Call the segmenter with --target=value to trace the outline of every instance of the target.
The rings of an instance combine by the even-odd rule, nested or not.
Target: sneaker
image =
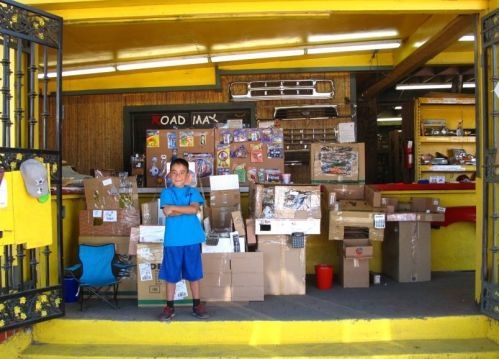
[[[196,305],[198,306],[193,307],[192,315],[197,318],[200,319],[207,319],[211,316],[207,313],[207,311],[204,305],[202,304]]]
[[[175,309],[171,307],[167,306],[165,306],[162,312],[159,317],[159,320],[162,321],[170,321],[175,315]]]

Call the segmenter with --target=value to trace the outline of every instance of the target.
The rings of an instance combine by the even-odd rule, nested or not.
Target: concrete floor
[[[307,278],[307,295],[266,295],[263,302],[208,302],[207,307],[211,315],[210,321],[272,320],[311,320],[315,321],[341,319],[419,318],[426,317],[480,314],[480,309],[474,300],[474,272],[470,271],[462,272],[432,272],[432,280],[427,282],[399,283],[383,276],[379,285],[372,284],[369,288],[342,288],[333,281],[333,288],[326,290],[316,289],[314,275]],[[102,301],[89,300],[81,312],[79,303],[66,303],[66,317],[73,319],[81,318],[88,319],[105,319],[123,321],[156,321],[161,307],[137,307],[137,299],[119,299],[120,309],[114,310]],[[177,306],[175,321],[188,321],[197,320],[190,315],[191,306]]]

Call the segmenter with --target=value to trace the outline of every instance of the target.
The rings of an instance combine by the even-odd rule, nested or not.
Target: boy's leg
[[[210,317],[204,305],[201,303],[200,298],[200,281],[198,280],[196,281],[191,281],[190,284],[191,291],[193,299],[193,310],[192,315],[200,319],[207,319]]]
[[[199,280],[197,281],[192,281],[188,283],[190,283],[190,287],[193,299],[200,299],[200,282]]]
[[[174,283],[166,282],[167,290],[166,306],[163,309],[159,317],[160,321],[168,321],[172,319],[175,315],[174,302],[174,296],[176,288],[176,283]]]

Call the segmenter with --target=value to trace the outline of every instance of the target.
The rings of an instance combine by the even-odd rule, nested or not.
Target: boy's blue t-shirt
[[[205,241],[205,235],[200,221],[196,214],[181,214],[183,215],[168,216],[165,220],[165,227],[164,246],[180,246],[201,243]],[[195,203],[204,204],[204,199],[197,188],[186,186],[180,188],[172,186],[168,188],[163,189],[160,196],[160,209],[167,205],[171,205],[186,206]]]

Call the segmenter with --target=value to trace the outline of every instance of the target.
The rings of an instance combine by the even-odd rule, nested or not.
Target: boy
[[[204,306],[200,301],[200,281],[203,277],[201,253],[201,243],[205,241],[205,234],[198,218],[197,213],[204,200],[198,189],[184,185],[190,182],[188,163],[184,158],[177,158],[172,161],[169,175],[173,185],[162,190],[160,197],[160,206],[166,217],[165,221],[164,252],[163,261],[159,273],[159,279],[167,281],[167,303],[160,316],[160,320],[165,321],[171,320],[175,316],[174,301],[174,296],[177,282],[183,279],[189,280],[193,301],[193,308],[192,315],[200,319],[205,319],[209,316]]]

